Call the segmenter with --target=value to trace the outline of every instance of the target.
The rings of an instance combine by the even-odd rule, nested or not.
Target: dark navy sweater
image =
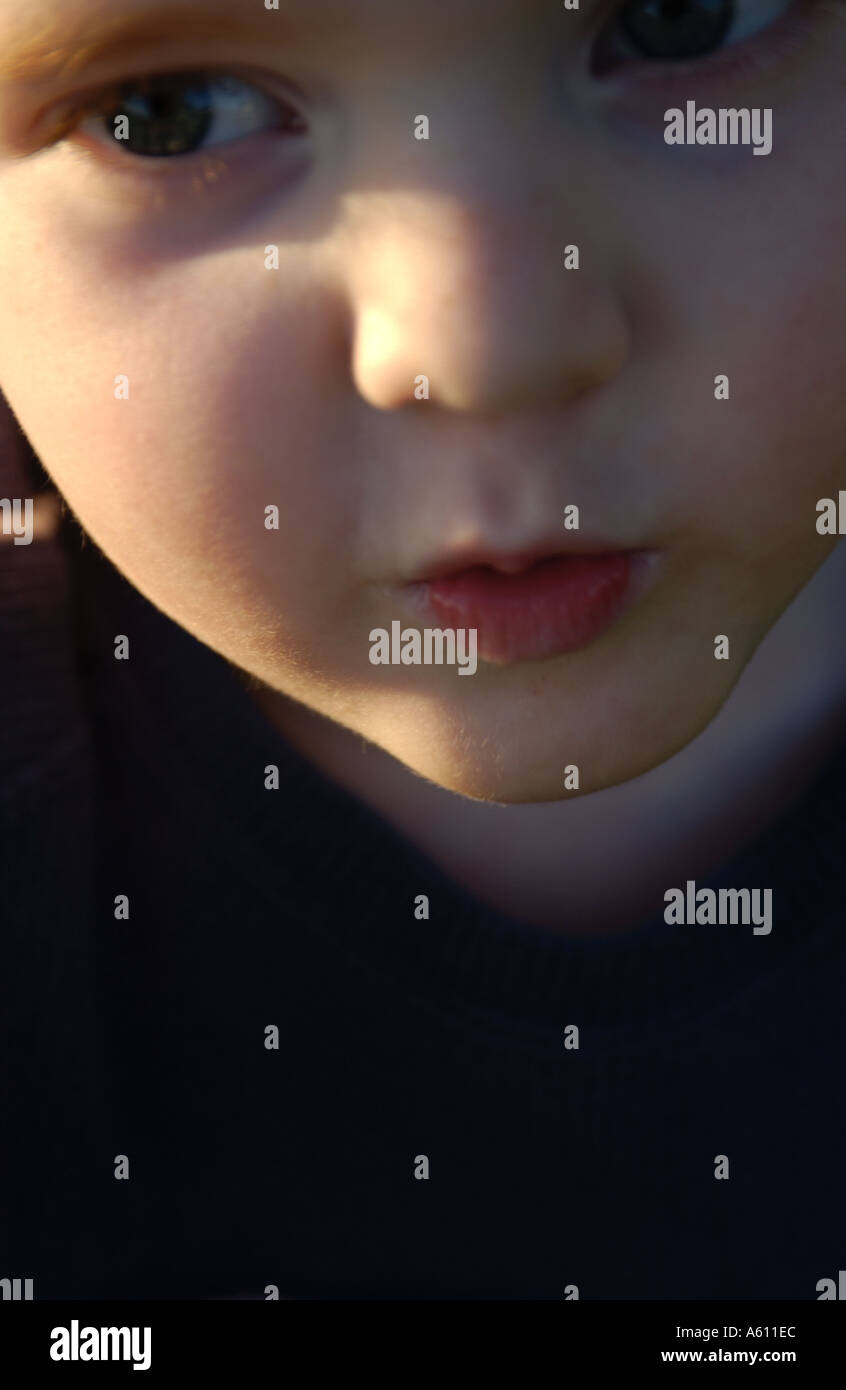
[[[515,922],[478,903],[381,818],[315,770],[267,724],[226,662],[162,615],[75,533],[69,545],[0,546],[2,956],[4,1131],[0,1277],[34,1278],[35,1297],[262,1297],[268,1284],[293,1297],[560,1299],[575,1286],[581,1299],[808,1299],[846,1263],[846,1136],[843,1119],[846,953],[841,897],[846,759],[838,756],[800,806],[708,883],[773,889],[773,929],[767,937],[740,925],[667,925],[659,915],[612,939],[588,940]],[[129,637],[130,660],[114,660],[115,635]],[[279,766],[279,791],[265,789],[265,767]],[[429,895],[429,920],[414,917],[417,895]],[[718,1154],[729,1159],[729,1180],[715,1179]],[[568,1025],[578,1025],[578,1048],[565,1046]]]

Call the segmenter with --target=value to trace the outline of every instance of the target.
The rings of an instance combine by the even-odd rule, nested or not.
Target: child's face
[[[278,13],[253,0],[170,2],[149,35],[115,42],[121,23],[152,12],[146,0],[0,0],[0,55],[41,34],[46,74],[27,78],[21,64],[0,88],[0,386],[71,508],[113,562],[160,608],[210,646],[283,693],[363,735],[427,778],[468,795],[516,802],[560,797],[566,764],[579,765],[583,792],[618,783],[667,760],[712,720],[762,638],[835,543],[816,532],[816,502],[846,486],[846,177],[846,6],[836,1],[741,0],[723,45],[706,54],[717,19],[705,0],[689,0],[674,28],[647,0],[629,0],[630,29],[674,50],[681,21],[695,48],[689,60],[651,60],[621,38],[620,7],[585,0],[576,12],[553,0],[434,0],[426,6],[389,0],[281,0]],[[613,625],[578,650],[540,660],[481,661],[473,676],[455,666],[370,664],[371,629],[449,625],[418,610],[407,585],[445,557],[460,562],[476,547],[495,556],[578,541],[583,549],[655,551],[649,586]],[[664,144],[665,109],[772,108],[772,152]],[[120,80],[212,70],[246,85],[185,81],[109,95]],[[130,141],[113,139],[115,125],[63,109],[81,96],[107,117],[130,112]],[[618,59],[593,75],[591,51],[613,25]],[[563,527],[567,505],[580,507],[580,532]],[[730,638],[730,660],[715,660],[715,637]],[[715,399],[716,375],[729,376],[729,400]],[[565,269],[565,246],[579,246],[579,269]],[[429,140],[415,139],[417,116],[429,117]],[[430,378],[430,399],[414,396],[419,375]],[[265,508],[276,505],[279,530],[265,528]],[[168,154],[131,153],[166,139]]]

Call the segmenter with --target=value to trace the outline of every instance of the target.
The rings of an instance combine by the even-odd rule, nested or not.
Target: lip
[[[539,551],[480,559],[478,555],[435,563],[424,577],[406,586],[414,604],[446,627],[476,628],[479,659],[498,665],[542,660],[583,649],[609,630],[645,591],[654,572],[657,552],[645,550],[570,550],[562,555],[559,542],[557,553]]]
[[[472,568],[483,567],[511,574],[524,571],[540,561],[553,558],[565,558],[588,555],[592,557],[614,553],[636,553],[634,549],[629,550],[613,543],[589,538],[579,533],[573,533],[562,543],[561,535],[543,539],[519,549],[501,550],[483,545],[455,548],[421,566],[411,583],[428,583],[436,579],[460,574]]]

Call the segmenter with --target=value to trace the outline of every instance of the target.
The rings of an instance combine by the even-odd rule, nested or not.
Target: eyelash
[[[655,61],[629,62],[620,70],[626,75],[623,79],[631,88],[643,90],[661,88],[670,96],[680,90],[689,96],[691,82],[700,76],[708,80],[720,81],[737,76],[753,79],[765,73],[791,55],[798,52],[813,32],[821,12],[832,13],[842,7],[842,0],[796,0],[777,18],[738,43],[719,48],[707,57],[665,64]],[[614,81],[617,73],[611,72],[606,80]]]
[[[247,87],[251,87],[278,109],[278,123],[268,130],[290,129],[296,134],[303,133],[302,119],[289,96],[283,96],[268,79],[235,67],[227,68],[210,66],[200,69],[161,69],[136,73],[84,94],[67,100],[53,120],[52,132],[44,144],[55,145],[71,137],[85,121],[99,118],[105,123],[109,112],[120,108],[115,96],[124,88],[131,88],[153,79],[180,79],[187,84],[199,76],[216,80],[225,77],[235,77]],[[124,152],[118,155],[117,145],[114,152],[125,166],[128,161],[145,164],[184,163],[209,151],[199,151],[192,155],[175,156],[170,160],[128,155]],[[227,143],[236,144],[235,140],[210,147],[221,151]]]
[[[796,0],[780,16],[738,43],[719,48],[701,58],[675,61],[627,59],[597,78],[597,82],[636,92],[661,90],[670,98],[677,89],[689,90],[692,79],[719,80],[738,75],[756,78],[801,48],[814,28],[820,11],[842,10],[843,0]],[[242,82],[251,85],[278,107],[280,118],[278,126],[183,155],[155,159],[98,145],[97,158],[107,161],[124,173],[150,172],[157,178],[178,177],[180,165],[183,173],[211,154],[224,159],[223,150],[258,136],[283,133],[291,138],[308,132],[290,98],[272,90],[269,81],[237,70],[209,67],[201,71],[206,77],[237,76]],[[109,95],[125,85],[132,86],[152,77],[188,78],[198,74],[182,69],[135,74],[65,103],[59,128],[46,143],[53,146],[72,138],[84,120],[106,115]],[[622,8],[616,5],[597,31],[593,45]]]

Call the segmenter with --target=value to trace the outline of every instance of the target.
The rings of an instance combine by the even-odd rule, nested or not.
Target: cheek
[[[721,175],[694,176],[691,157],[680,151],[679,182],[674,199],[657,204],[631,195],[630,297],[641,350],[637,368],[642,391],[630,408],[653,452],[655,487],[671,533],[711,547],[721,539],[737,557],[769,561],[778,549],[784,572],[810,573],[829,551],[816,532],[816,504],[821,496],[835,496],[846,475],[846,277],[839,272],[846,221],[846,187],[832,178],[832,160],[818,157],[824,129],[842,127],[842,111],[832,108],[775,128],[781,139],[770,157],[736,156]],[[715,377],[729,377],[729,399],[715,398]]]
[[[106,286],[93,274],[56,278],[55,295],[19,282],[14,307],[25,341],[0,341],[0,379],[30,438],[70,505],[107,555],[148,597],[204,637],[226,612],[249,615],[253,625],[270,642],[272,627],[288,647],[322,623],[321,609],[333,603],[331,576],[343,573],[351,545],[355,470],[343,464],[344,421],[326,407],[325,316],[280,295],[277,286],[232,256],[174,268],[151,282],[133,278]],[[128,379],[128,399],[116,399],[115,376]],[[278,508],[278,530],[267,527],[267,508]]]

